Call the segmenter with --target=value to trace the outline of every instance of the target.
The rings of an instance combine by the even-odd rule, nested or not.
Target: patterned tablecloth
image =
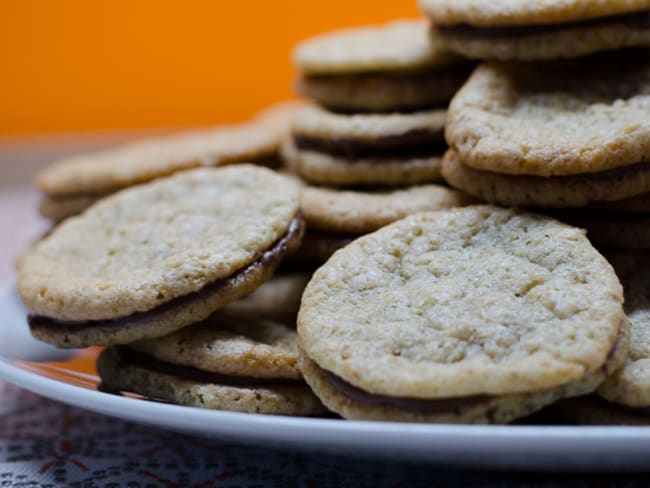
[[[422,486],[517,486],[546,487],[568,482],[573,486],[648,486],[645,476],[588,475],[556,476],[549,474],[532,477],[528,474],[461,472],[447,470],[439,466],[331,456],[318,453],[272,449],[264,446],[249,446],[187,436],[130,423],[45,399],[0,380],[0,487],[140,487],[279,486],[316,487],[367,486],[405,487]],[[11,271],[13,257],[32,239],[46,229],[46,225],[35,216],[36,196],[33,192],[6,190],[0,192],[0,224],[4,230],[0,235],[0,278],[5,279]]]

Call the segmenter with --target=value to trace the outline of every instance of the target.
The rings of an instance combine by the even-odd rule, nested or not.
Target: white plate
[[[439,425],[348,421],[334,419],[298,418],[213,411],[154,402],[138,398],[124,397],[97,391],[98,378],[91,372],[83,372],[97,351],[62,351],[32,340],[25,319],[26,313],[11,283],[0,286],[0,377],[21,387],[49,398],[114,417],[183,432],[266,446],[289,447],[321,452],[417,461],[439,464],[449,467],[544,469],[556,471],[562,469],[647,469],[650,461],[650,427],[512,426]]]

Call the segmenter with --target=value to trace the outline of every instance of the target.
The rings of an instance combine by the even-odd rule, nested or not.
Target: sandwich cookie
[[[594,397],[582,398],[578,401],[564,403],[557,406],[562,413],[575,419],[582,423],[597,424],[650,424],[650,277],[648,273],[650,266],[650,252],[626,252],[607,253],[606,257],[614,267],[624,287],[625,303],[624,308],[630,323],[630,342],[629,355],[624,366],[608,378],[600,387],[597,392],[601,398]]]
[[[636,46],[650,46],[650,0],[632,0],[628,1],[610,0],[593,1],[583,0],[516,2],[509,0],[496,0],[489,2],[478,0],[419,0],[420,8],[432,18],[434,26],[431,35],[435,44],[469,58],[500,59],[504,60],[515,59],[525,60],[562,58],[583,56],[594,52]]]
[[[578,207],[648,195],[650,189],[650,56],[646,53],[634,52],[600,56],[568,62],[519,64],[513,63],[488,63],[479,67],[451,102],[447,119],[446,138],[451,150],[445,159],[443,175],[451,184],[478,198],[503,205],[547,207]],[[596,80],[588,84],[583,80]]]
[[[112,346],[101,353],[96,367],[106,388],[132,392],[187,406],[243,412],[288,415],[314,415],[327,412],[325,408],[304,382],[296,366],[298,354],[296,330],[283,324],[260,319],[229,319],[212,317],[202,323],[161,338],[138,341],[129,345]]]
[[[591,245],[582,231],[545,217],[485,205],[412,215],[361,238],[334,254],[314,275],[304,293],[297,323],[303,354],[299,366],[308,384],[328,408],[349,419],[479,423],[504,423],[526,415],[564,397],[581,395],[594,391],[610,373],[623,364],[628,347],[621,285],[610,265]]]
[[[324,262],[337,250],[343,247],[362,235],[372,232],[395,221],[417,212],[429,211],[468,205],[472,201],[461,193],[439,185],[430,184],[395,190],[351,191],[305,186],[301,190],[301,207],[307,226],[305,237],[299,249],[292,258],[312,262]]]
[[[18,292],[30,313],[29,320],[32,333],[37,338],[61,347],[79,347],[130,343],[138,339],[159,337],[202,320],[224,305],[250,293],[269,278],[285,256],[298,247],[305,226],[299,210],[299,190],[293,181],[265,168],[248,165],[238,165],[233,167],[196,169],[122,191],[94,205],[78,217],[68,219],[21,256],[18,272]]]
[[[252,121],[236,125],[218,127],[137,141],[116,148],[94,153],[75,155],[59,161],[37,174],[36,186],[46,195],[40,207],[40,214],[54,221],[59,221],[79,213],[96,201],[118,190],[181,171],[201,166],[218,166],[236,163],[249,162],[270,166],[277,166],[279,143],[288,131],[289,121],[298,106],[296,102],[284,102],[263,111]]]
[[[445,110],[435,110],[404,114],[367,114],[345,115],[329,112],[315,106],[307,106],[297,112],[292,125],[291,137],[286,139],[282,146],[282,154],[288,166],[307,181],[327,185],[404,185],[435,181],[440,179],[441,157],[447,147],[444,138]]]
[[[445,106],[469,74],[468,62],[438,47],[428,39],[429,24],[423,19],[394,21],[384,25],[360,27],[332,32],[309,39],[299,44],[293,52],[293,61],[302,74],[296,84],[297,91],[302,95],[334,111],[351,112],[380,112],[421,110],[428,107]]]

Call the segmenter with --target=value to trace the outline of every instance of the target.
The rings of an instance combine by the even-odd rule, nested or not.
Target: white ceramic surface
[[[437,425],[347,421],[337,419],[299,418],[233,413],[178,406],[100,392],[95,389],[97,378],[58,365],[58,380],[43,372],[42,361],[56,361],[63,365],[72,352],[61,351],[33,340],[29,334],[25,319],[26,313],[17,296],[12,282],[7,282],[0,289],[0,378],[46,397],[107,415],[177,431],[272,447],[287,447],[310,451],[422,462],[450,467],[469,467],[477,469],[490,469],[595,470],[615,469],[642,470],[650,467],[650,427],[514,426]]]

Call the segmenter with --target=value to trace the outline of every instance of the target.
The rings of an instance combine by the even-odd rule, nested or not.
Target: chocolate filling
[[[445,398],[432,400],[428,399],[405,397],[394,397],[372,394],[350,384],[336,375],[326,370],[321,369],[330,385],[336,390],[352,400],[369,405],[379,405],[396,408],[405,411],[423,415],[432,414],[442,414],[454,411],[463,407],[470,407],[486,401],[494,397],[487,395],[477,395],[455,398]]]
[[[340,137],[328,138],[321,138],[299,135],[294,135],[294,144],[298,149],[323,153],[333,156],[352,160],[365,158],[378,159],[393,159],[398,158],[403,159],[431,157],[443,154],[447,147],[444,137],[443,129],[433,131],[426,129],[414,129],[399,135],[391,135],[383,136],[373,139],[357,139]]]
[[[465,24],[439,25],[435,27],[436,32],[443,36],[476,39],[508,38],[532,36],[553,33],[564,30],[578,28],[599,27],[611,25],[620,25],[635,30],[643,30],[650,29],[650,10],[642,10],[640,11],[578,21],[573,21],[554,24],[540,24],[522,25],[481,27]]]
[[[125,346],[113,346],[107,350],[116,362],[118,367],[136,367],[194,382],[232,386],[298,386],[305,385],[304,381],[298,379],[270,378],[259,378],[244,376],[227,375],[201,370],[195,367],[178,365],[161,361],[149,355],[131,349]]]
[[[48,329],[61,333],[74,333],[81,328],[111,328],[138,325],[139,322],[148,321],[171,311],[182,308],[192,301],[203,298],[235,286],[246,280],[247,276],[260,268],[269,267],[275,269],[286,255],[294,251],[304,231],[304,222],[300,212],[292,220],[286,234],[278,240],[255,261],[232,275],[207,284],[199,290],[173,299],[147,311],[134,313],[126,316],[113,319],[81,321],[66,321],[38,315],[28,315],[27,319],[31,329]]]

